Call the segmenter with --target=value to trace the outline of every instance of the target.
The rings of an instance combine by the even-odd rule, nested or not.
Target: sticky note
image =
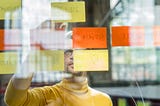
[[[36,52],[36,57],[35,59],[37,60],[35,60],[37,71],[39,70],[54,71],[64,71],[64,51],[60,50],[40,50],[42,51]]]
[[[22,33],[20,29],[5,29],[4,32],[5,30],[4,35],[4,39],[5,45],[14,46],[15,45],[19,45],[19,47],[22,43]]]
[[[129,27],[127,26],[116,26],[112,27],[112,46],[129,46],[130,45],[129,40]]]
[[[108,71],[108,50],[74,50],[74,58],[73,56],[74,60],[74,70],[77,71]]]
[[[16,71],[17,67],[18,59],[18,54],[15,52],[1,52],[0,55],[0,74],[12,74]]]
[[[0,19],[5,19],[5,18],[9,19],[13,19],[15,17],[9,16],[8,17],[7,12],[10,12],[11,13],[15,11],[15,10],[20,8],[21,6],[21,0],[0,0]]]
[[[72,29],[73,33],[72,37],[73,41],[73,48],[107,48],[107,35],[106,28],[104,27],[85,27],[81,28],[83,27],[80,28],[76,27],[78,28],[74,28]]]
[[[129,29],[129,40],[130,46],[144,46],[145,44],[145,33],[144,35],[145,31],[144,33],[144,27],[142,26],[131,26]]]
[[[140,26],[115,26],[113,27],[112,28],[112,46],[144,46],[145,42],[144,27]]]
[[[22,42],[22,39],[21,30],[17,29],[7,29],[3,30],[5,29],[0,29],[0,50],[3,50],[1,51],[6,50],[19,50],[21,46]]]
[[[83,1],[79,1],[81,2],[55,2],[51,3],[51,19],[55,21],[56,22],[85,22],[85,2]]]
[[[153,29],[153,41],[155,46],[160,46],[160,26],[154,26]]]
[[[68,38],[65,37],[65,32],[64,30],[60,30],[56,31],[58,30],[46,29],[32,29],[31,31],[30,29],[30,33],[31,37],[30,35],[31,44],[34,45],[38,45],[40,44],[43,48],[48,49],[60,49],[71,48],[72,46],[72,40]]]
[[[4,50],[4,30],[2,29],[0,29],[0,50]]]

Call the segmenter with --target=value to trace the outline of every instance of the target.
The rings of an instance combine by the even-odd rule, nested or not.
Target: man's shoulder
[[[92,88],[89,88],[92,96],[99,97],[110,98],[110,96],[109,95],[105,93]]]

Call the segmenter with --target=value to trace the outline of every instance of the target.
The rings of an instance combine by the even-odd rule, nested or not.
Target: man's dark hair
[[[64,51],[64,55],[65,54],[69,52],[72,53],[74,51],[72,49],[68,49]]]

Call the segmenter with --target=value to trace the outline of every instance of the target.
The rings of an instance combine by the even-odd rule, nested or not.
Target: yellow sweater
[[[15,89],[11,80],[6,90],[4,99],[5,99],[6,104],[9,106],[112,106],[112,102],[109,96],[108,95],[93,89],[88,86],[87,80],[82,83],[74,83],[64,79],[59,83],[53,86],[48,86],[44,87],[34,88],[30,90],[26,89],[27,90],[21,90]]]

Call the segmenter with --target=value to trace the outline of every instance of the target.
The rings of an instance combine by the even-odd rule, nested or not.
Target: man
[[[74,71],[73,62],[73,52],[72,50],[68,50],[66,51],[65,52],[65,69],[67,73],[71,73],[71,76],[63,79],[61,82],[55,85],[51,86],[40,87],[31,89],[29,89],[33,74],[28,75],[28,77],[24,78],[18,78],[15,76],[12,77],[10,81],[6,90],[4,100],[5,98],[5,103],[9,106],[112,106],[112,102],[109,96],[108,95],[90,88],[88,85],[86,74],[85,72],[80,72]]]

